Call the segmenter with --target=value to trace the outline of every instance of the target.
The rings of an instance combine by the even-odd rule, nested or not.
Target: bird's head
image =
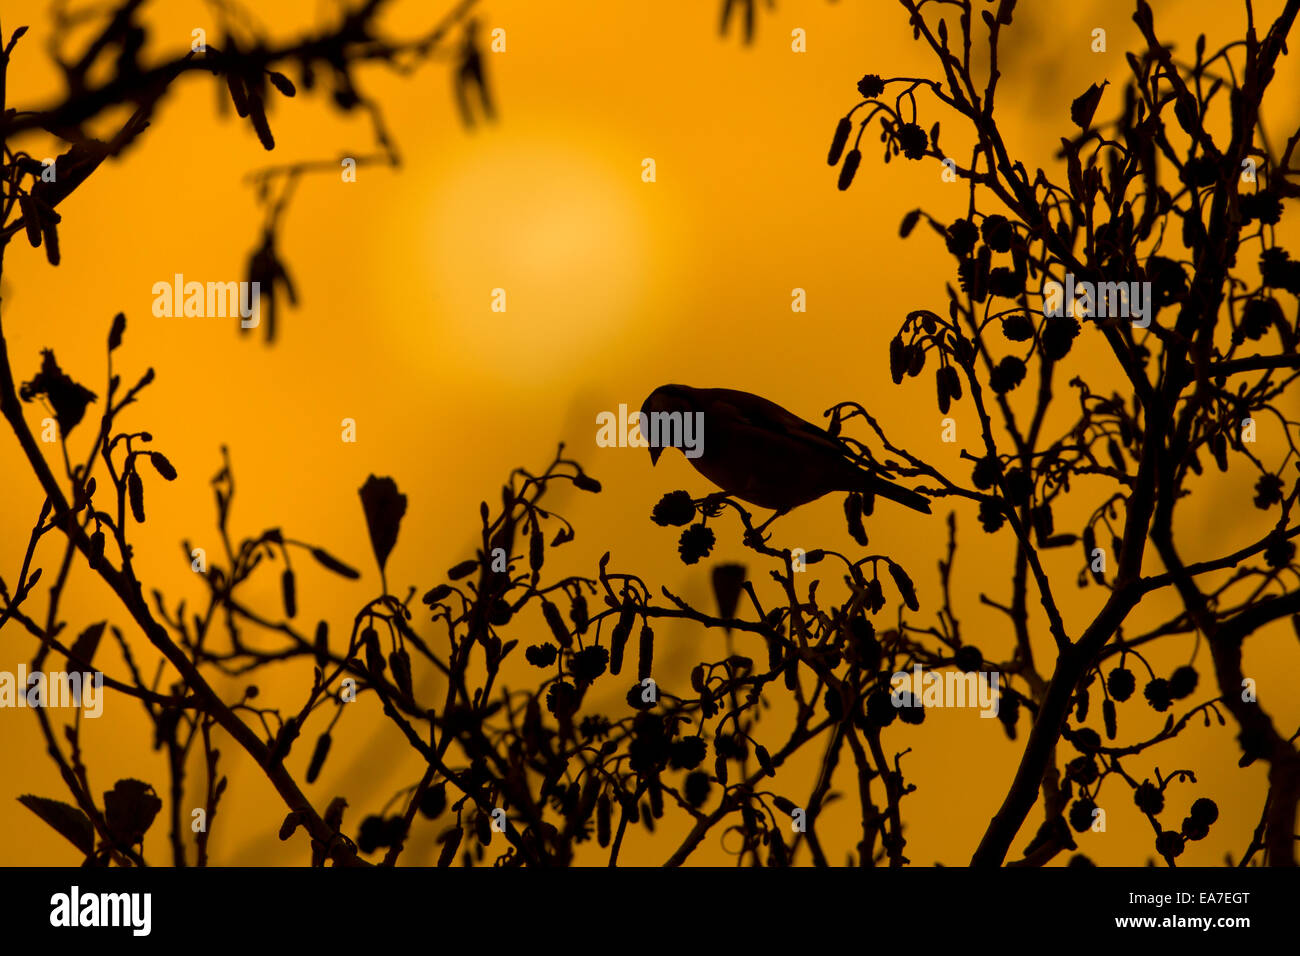
[[[677,384],[667,384],[654,389],[642,405],[641,412],[643,419],[642,435],[646,437],[644,423],[648,422],[651,414],[656,412],[663,413],[679,412],[684,414],[694,411],[696,405],[694,391],[691,387]],[[663,451],[663,446],[650,445],[649,450],[652,466],[656,464]]]

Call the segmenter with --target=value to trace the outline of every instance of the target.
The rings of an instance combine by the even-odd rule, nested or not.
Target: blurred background
[[[232,530],[238,537],[270,527],[323,546],[365,572],[346,582],[299,561],[299,622],[328,619],[336,635],[380,588],[357,492],[368,474],[393,476],[410,503],[387,574],[393,593],[428,589],[473,550],[479,500],[495,501],[512,467],[544,468],[560,443],[605,485],[602,494],[547,498],[578,530],[557,570],[593,574],[599,555],[710,610],[712,561],[741,560],[761,583],[768,577],[726,522],[713,558],[688,569],[677,558],[675,531],[651,524],[649,510],[666,490],[712,490],[677,454],[652,469],[645,451],[596,447],[596,414],[639,403],[666,381],[754,390],[815,421],[834,402],[853,399],[872,409],[891,438],[965,481],[960,449],[977,447],[977,422],[969,402],[954,407],[959,442],[944,445],[930,376],[891,386],[885,347],[909,309],[944,310],[953,261],[930,229],[899,239],[900,218],[919,205],[945,222],[966,211],[966,187],[942,182],[935,163],[883,162],[872,127],[856,183],[842,194],[824,159],[837,118],[857,102],[860,76],[934,76],[937,70],[896,4],[786,0],[760,13],[753,45],[719,34],[719,3],[690,0],[642,4],[484,0],[481,26],[506,30],[506,51],[484,56],[500,119],[467,132],[458,122],[448,63],[429,63],[406,78],[367,68],[361,85],[380,101],[404,163],[398,170],[362,166],[354,184],[329,173],[304,179],[284,219],[280,249],[301,295],[299,308],[282,312],[275,347],[228,319],[154,318],[152,285],[180,273],[203,282],[242,279],[263,218],[245,174],[268,164],[375,152],[368,121],[327,108],[328,93],[277,101],[270,117],[278,148],[268,155],[203,75],[182,80],[133,150],[103,168],[61,208],[61,267],[19,240],[10,244],[1,294],[15,377],[30,379],[50,346],[67,372],[103,396],[103,339],[117,310],[129,321],[116,366],[128,382],[153,365],[158,378],[121,424],[150,430],[181,476],[174,484],[145,478],[147,523],[135,531],[137,570],[174,602],[204,596],[179,542],[217,549],[211,479],[228,445],[237,484]],[[1001,48],[1000,125],[1014,156],[1064,177],[1054,158],[1074,98],[1096,81],[1122,82],[1137,35],[1127,3],[1021,4]],[[1029,724],[1012,743],[997,722],[960,709],[930,711],[922,727],[892,727],[884,740],[917,790],[904,800],[908,857],[916,864],[965,865],[1010,783]],[[1189,767],[1199,783],[1171,786],[1168,816],[1179,818],[1197,795],[1215,799],[1223,817],[1179,862],[1214,866],[1247,847],[1263,803],[1266,765],[1238,770],[1234,728],[1195,722],[1179,739],[1124,763],[1137,778]],[[349,831],[419,777],[419,764],[367,695],[343,717],[321,779],[306,789],[318,807],[345,795]],[[66,797],[30,711],[0,710],[0,864],[76,864],[79,854],[15,800],[20,794]],[[211,861],[224,865],[304,865],[306,841],[275,839],[284,809],[256,767],[223,738],[228,789],[211,829]],[[954,586],[964,637],[994,661],[1011,659],[1013,634],[979,599],[1009,597],[1011,533],[988,536],[960,505]],[[1254,475],[1241,467],[1203,480],[1177,531],[1189,561],[1218,556],[1260,536],[1271,520],[1250,505]],[[83,724],[91,785],[100,793],[122,776],[147,780],[165,797],[166,767],[139,703],[110,695],[102,719]],[[923,612],[936,607],[946,505],[931,519],[883,504],[869,523],[873,549],[899,558],[918,585]],[[1295,678],[1300,647],[1288,622],[1250,639],[1244,665],[1281,732],[1300,724]],[[0,439],[0,573],[13,580],[43,498],[11,435]],[[62,91],[46,55],[50,19],[33,3],[2,11],[4,31],[29,23],[10,68],[7,106],[43,106]],[[1154,856],[1152,832],[1124,787],[1103,791],[1108,831],[1079,837],[1080,850],[1099,864],[1140,864]],[[1212,47],[1245,31],[1239,5],[1162,0],[1154,4],[1158,32],[1186,52],[1205,30]],[[834,495],[777,522],[775,546],[855,550]],[[208,4],[153,3],[146,59],[177,53],[200,26],[220,42]],[[656,678],[681,683],[691,663],[725,654],[722,636],[661,624]],[[1046,553],[1071,635],[1077,635],[1104,597],[1099,587],[1078,589],[1075,548]],[[818,832],[837,863],[858,839],[851,762],[845,760]],[[62,610],[72,634],[97,620],[129,622],[84,566],[75,567]],[[1278,144],[1300,123],[1297,62],[1284,57],[1264,120]],[[624,863],[662,863],[687,833],[687,818],[628,833]],[[317,23],[322,4],[267,0],[251,16],[283,39]],[[1087,327],[1058,378],[1084,373],[1097,391],[1123,388]],[[297,707],[310,682],[310,665],[285,665],[258,676],[263,698]],[[783,768],[773,789],[798,801],[812,789],[821,748],[813,745]],[[1147,657],[1159,674],[1208,655],[1189,637],[1167,641]],[[1121,739],[1146,739],[1165,721],[1139,701],[1120,708]],[[448,4],[392,4],[393,32],[422,32]],[[31,638],[12,625],[0,632],[0,669],[13,671],[35,651]],[[922,100],[921,125],[943,122],[942,144],[968,158],[965,132],[933,102]],[[416,821],[404,862],[431,863],[442,823]],[[244,597],[273,616],[281,613],[277,575],[265,573]],[[1173,594],[1153,594],[1133,616],[1133,630],[1175,612]],[[1082,483],[1056,526],[1076,529],[1097,501]],[[715,832],[691,861],[727,864],[732,841]],[[160,815],[144,846],[152,862],[167,862],[167,819]],[[1261,422],[1259,457],[1272,468],[1282,457],[1275,424]],[[590,703],[621,715],[623,684],[598,688]],[[309,725],[289,764],[301,778],[317,728]],[[1200,688],[1171,713],[1212,696],[1212,675],[1203,667]],[[1037,807],[1011,849],[1018,858],[1042,816]],[[1051,662],[1051,637],[1035,619],[1040,664]],[[107,641],[98,662],[115,674],[123,665]],[[1112,86],[1097,115],[1111,117],[1121,102]],[[793,289],[806,290],[807,313],[791,312]],[[1107,31],[1107,53],[1091,52],[1095,28]],[[355,419],[357,442],[341,441],[342,419]],[[495,288],[507,290],[507,312],[490,310]],[[806,53],[791,52],[793,29],[806,31]],[[656,182],[642,182],[643,159],[655,160]],[[36,560],[50,564],[61,553],[51,541]],[[735,651],[764,659],[738,634]],[[843,587],[827,563],[823,589]],[[217,681],[231,699],[243,683]],[[1281,4],[1257,3],[1263,21]],[[47,413],[27,405],[34,429]]]

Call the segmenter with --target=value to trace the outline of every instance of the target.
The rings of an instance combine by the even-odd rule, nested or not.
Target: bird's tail
[[[931,510],[928,499],[919,493],[865,470],[858,470],[861,477],[859,491],[880,496],[922,513],[930,514]]]

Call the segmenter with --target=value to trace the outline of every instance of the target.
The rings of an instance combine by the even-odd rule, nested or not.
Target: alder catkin
[[[624,652],[635,618],[635,611],[630,608],[625,608],[621,611],[612,633],[610,647],[609,672],[616,676],[621,672]]]
[[[850,186],[860,164],[861,158],[861,151],[855,148],[849,151],[841,168],[837,186],[839,190],[844,191]]]
[[[851,131],[851,121],[847,116],[841,118],[837,125],[829,151],[827,161],[828,165],[833,166],[839,162]]]
[[[653,632],[649,624],[644,624],[640,633],[639,650],[638,679],[642,681],[650,677],[653,660]]]

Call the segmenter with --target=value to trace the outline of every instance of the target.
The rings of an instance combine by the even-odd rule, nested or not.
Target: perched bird
[[[851,459],[845,445],[821,427],[804,420],[771,401],[745,391],[719,388],[698,388],[676,384],[657,387],[642,405],[642,436],[652,443],[649,450],[653,466],[668,444],[681,444],[664,427],[668,419],[660,417],[657,431],[655,413],[681,413],[704,426],[700,447],[683,449],[694,468],[729,495],[776,512],[775,517],[833,491],[861,492],[886,498],[923,513],[930,513],[928,498],[868,470]]]

